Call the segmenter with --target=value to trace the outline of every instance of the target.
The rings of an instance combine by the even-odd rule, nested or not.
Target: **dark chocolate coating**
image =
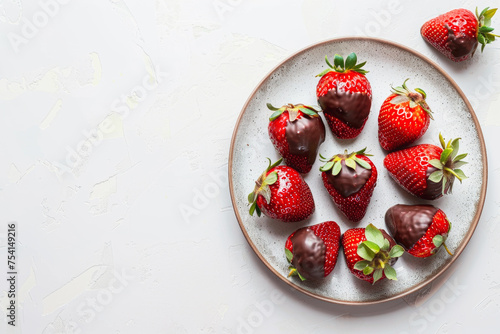
[[[293,253],[292,264],[303,277],[307,279],[320,279],[324,277],[324,268],[326,252],[326,246],[321,238],[315,235],[312,229],[305,227],[296,231],[294,235],[290,238],[293,248]]]
[[[358,129],[362,127],[366,118],[368,117],[371,106],[371,98],[369,95],[362,93],[357,93],[339,92],[335,89],[332,89],[318,99],[318,102],[325,114],[329,114],[349,125],[350,127]]]
[[[356,164],[356,171],[346,165],[344,160],[341,161],[342,167],[340,173],[335,176],[331,174],[331,170],[326,171],[327,175],[327,180],[344,198],[356,193],[363,187],[371,176],[373,170],[369,169],[366,169]]]
[[[451,52],[454,57],[459,58],[475,51],[478,44],[478,40],[465,34],[459,37],[456,36],[453,31],[448,25],[444,25],[448,31],[448,34],[446,42],[447,47],[450,48]]]
[[[442,196],[442,185],[443,179],[439,182],[434,182],[429,180],[429,176],[434,172],[438,170],[438,169],[430,165],[426,171],[426,188],[420,197],[423,199],[432,200],[436,199]]]
[[[408,205],[398,204],[388,209],[385,215],[385,222],[388,229],[396,241],[398,243],[406,250],[411,249],[420,238],[424,236],[431,224],[434,216],[439,209],[431,205]]]
[[[308,163],[312,165],[315,161],[320,144],[324,142],[325,138],[325,127],[320,117],[313,117],[303,116],[296,119],[292,122],[288,121],[285,133],[287,141],[289,145],[289,151],[291,154],[303,157],[307,157]]]

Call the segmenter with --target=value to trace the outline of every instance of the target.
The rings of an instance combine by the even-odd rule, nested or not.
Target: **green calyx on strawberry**
[[[357,57],[355,53],[351,53],[344,62],[344,58],[336,53],[333,66],[326,56],[325,59],[329,68],[319,74],[320,78],[316,87],[316,97],[331,130],[334,135],[340,139],[351,139],[357,137],[361,132],[368,118],[370,112],[372,100],[372,93],[371,86],[366,76],[367,71],[362,68],[366,62],[357,64]]]
[[[438,169],[429,175],[429,180],[435,183],[442,182],[442,194],[452,193],[452,189],[455,178],[461,182],[467,178],[463,171],[459,168],[467,163],[461,159],[466,158],[467,153],[458,155],[459,143],[459,137],[453,140],[449,140],[447,144],[440,132],[439,139],[443,150],[439,159],[433,159],[429,161],[429,164]]]
[[[489,9],[489,7],[478,13],[477,7],[475,15],[469,10],[464,8],[454,9],[425,22],[422,26],[420,30],[421,35],[427,42],[452,61],[459,62],[467,60],[472,58],[479,44],[481,44],[481,51],[483,51],[485,46],[495,40],[499,36],[492,33],[494,29],[490,26],[492,17],[496,13],[497,9]]]
[[[359,222],[365,215],[376,185],[377,177],[378,173],[376,167],[365,152],[366,148],[359,151],[348,154],[346,150],[344,154],[334,155],[331,159],[327,160],[321,156],[320,157],[325,164],[320,169],[324,187],[339,210],[352,222]]]
[[[311,216],[315,209],[314,199],[311,191],[308,185],[299,172],[289,166],[279,165],[282,161],[282,158],[273,164],[269,161],[269,165],[265,171],[261,174],[255,182],[254,190],[248,196],[248,200],[250,204],[250,216],[256,211],[258,216],[262,214],[269,218],[279,220],[287,223],[301,221],[306,219]]]
[[[285,243],[285,252],[288,263],[290,264],[288,277],[293,276],[298,276],[302,281],[307,280],[311,280],[322,279],[330,274],[333,270],[336,264],[340,246],[341,231],[337,223],[333,221],[327,221],[322,223],[300,228],[291,234],[287,239]]]
[[[333,71],[340,73],[342,73],[350,71],[354,71],[364,75],[369,72],[362,68],[366,63],[366,61],[357,65],[357,57],[354,52],[349,54],[345,60],[341,55],[335,54],[334,59],[334,64],[332,65],[329,60],[327,56],[325,56],[325,60],[329,68],[325,70],[316,76],[321,77],[327,73]]]
[[[282,158],[273,164],[271,164],[271,161],[268,157],[269,165],[266,169],[255,182],[256,184],[253,192],[248,195],[248,202],[251,204],[249,212],[252,216],[255,211],[260,218],[262,212],[257,204],[257,199],[258,195],[262,195],[269,205],[271,198],[271,191],[269,186],[275,183],[278,179],[278,175],[276,171],[268,174],[271,169],[281,164]]]
[[[391,93],[398,95],[391,100],[391,104],[397,105],[407,101],[409,101],[410,108],[414,108],[418,105],[424,110],[425,110],[431,119],[433,119],[432,112],[425,100],[426,99],[426,95],[425,91],[420,88],[415,88],[415,91],[409,90],[405,83],[410,79],[408,77],[402,85],[396,88],[392,87]]]
[[[443,246],[449,255],[453,255],[448,248],[445,243],[451,229],[451,224],[446,215],[442,210],[434,206],[426,204],[414,205],[397,204],[388,209],[385,215],[385,223],[396,242],[400,245],[411,255],[417,257],[429,257],[433,255]]]
[[[348,150],[345,150],[344,154],[338,154],[334,156],[328,160],[320,155],[323,162],[327,163],[321,167],[319,171],[326,172],[331,170],[331,174],[335,176],[339,174],[342,168],[342,161],[344,161],[346,166],[356,171],[356,164],[363,168],[370,170],[371,168],[370,164],[364,160],[360,159],[357,155],[372,156],[365,153],[366,148],[363,148],[362,150],[348,154]]]
[[[496,37],[500,37],[499,35],[491,34],[494,28],[490,27],[492,18],[496,12],[497,8],[492,9],[486,8],[478,14],[477,6],[475,12],[478,22],[478,28],[479,26],[478,32],[477,39],[481,46],[481,51],[482,53],[486,45],[494,41]]]
[[[267,106],[270,110],[274,111],[269,119],[268,130],[269,137],[273,145],[283,159],[285,164],[300,173],[306,174],[310,171],[317,157],[320,145],[324,142],[326,134],[325,126],[322,119],[314,108],[303,104],[288,104],[278,108],[268,103]]]
[[[310,106],[302,104],[288,104],[278,108],[275,107],[269,103],[267,103],[267,108],[275,112],[270,116],[269,120],[272,121],[278,118],[283,112],[287,111],[289,115],[289,121],[292,122],[296,120],[299,114],[299,111],[311,117],[319,117],[317,110]]]
[[[365,230],[366,241],[361,242],[358,246],[357,253],[362,259],[354,264],[354,269],[363,272],[363,274],[368,276],[373,275],[373,285],[384,276],[392,280],[397,280],[397,275],[395,270],[391,265],[391,260],[399,257],[404,253],[404,249],[399,245],[395,245],[391,247],[389,240],[385,238],[381,231],[371,224],[369,224]]]

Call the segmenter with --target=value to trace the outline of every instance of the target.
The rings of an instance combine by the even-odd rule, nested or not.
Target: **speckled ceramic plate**
[[[327,41],[308,47],[294,54],[280,64],[266,76],[251,94],[241,112],[234,130],[229,157],[229,183],[233,207],[242,232],[257,255],[270,270],[289,285],[313,297],[334,303],[345,304],[368,304],[386,301],[402,297],[421,288],[443,273],[464,250],[478,223],[484,203],[486,191],[487,169],[485,145],[479,123],[471,106],[461,90],[448,74],[427,58],[409,48],[384,40],[368,38],[342,38]],[[339,224],[342,232],[352,227],[364,227],[370,223],[385,229],[384,215],[388,208],[396,204],[417,204],[426,202],[409,195],[392,180],[383,166],[384,153],[379,144],[377,118],[381,104],[390,93],[391,85],[400,86],[406,78],[410,78],[407,84],[410,88],[420,87],[426,91],[428,104],[434,112],[434,119],[425,135],[417,143],[431,143],[439,146],[438,136],[441,131],[445,139],[461,137],[460,153],[469,152],[468,163],[462,168],[468,177],[462,184],[455,184],[454,193],[430,203],[444,210],[453,225],[446,245],[455,253],[450,257],[442,248],[435,256],[425,259],[415,258],[405,253],[394,266],[398,273],[398,281],[384,280],[373,286],[354,277],[347,269],[344,257],[340,253],[336,267],[328,277],[319,282],[302,282],[295,277],[287,278],[288,266],[284,252],[284,243],[289,234],[300,227],[333,220]],[[288,103],[302,103],[317,106],[315,91],[318,78],[314,76],[326,68],[325,55],[332,59],[335,53],[345,56],[355,51],[359,62],[368,61],[364,68],[370,72],[366,75],[372,86],[373,96],[371,112],[364,129],[358,137],[352,140],[337,140],[327,127],[326,139],[319,151],[325,158],[346,150],[351,151],[367,147],[379,172],[378,182],[366,214],[362,221],[356,224],[347,221],[331,200],[322,183],[319,168],[321,163],[317,158],[312,171],[304,177],[311,189],[316,203],[316,212],[306,221],[295,223],[285,223],[264,217],[250,216],[248,210],[247,195],[253,190],[254,182],[267,166],[267,156],[275,162],[279,157],[268,137],[267,128],[270,112],[266,107],[267,101],[278,107]]]

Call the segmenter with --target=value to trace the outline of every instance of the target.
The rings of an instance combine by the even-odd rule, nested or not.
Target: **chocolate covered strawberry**
[[[315,211],[315,205],[313,197],[309,187],[301,175],[291,167],[278,165],[283,161],[281,159],[272,165],[269,159],[269,166],[256,181],[254,191],[249,194],[248,200],[251,205],[249,211],[251,216],[255,211],[260,218],[262,213],[268,217],[286,222],[294,222],[303,220],[309,217]]]
[[[278,152],[283,157],[286,164],[301,173],[308,173],[311,169],[316,159],[319,147],[325,141],[325,127],[320,117],[314,108],[301,104],[294,105],[290,104],[277,108],[273,107],[271,104],[267,104],[268,108],[274,111],[269,120],[268,131],[271,141]]]
[[[376,185],[377,177],[377,170],[375,166],[365,153],[365,149],[360,151],[351,153],[337,154],[330,159],[321,167],[323,183],[333,201],[349,220],[356,222],[360,221],[364,216]]]
[[[472,58],[477,48],[478,44],[481,44],[481,53],[486,45],[493,42],[498,35],[491,33],[494,29],[490,27],[491,20],[497,9],[492,9],[486,8],[479,14],[476,7],[476,16],[470,10],[464,9],[455,9],[430,20],[424,23],[420,31],[423,38],[435,48],[448,58],[456,62],[463,61]]]
[[[370,224],[365,228],[355,228],[347,230],[342,237],[342,244],[347,265],[352,274],[361,279],[373,284],[381,279],[386,278],[393,280],[397,280],[396,272],[393,266],[397,260],[404,252],[403,248],[397,244],[392,237],[387,234],[383,229],[377,229],[374,225]]]
[[[405,205],[399,204],[388,209],[385,215],[385,222],[389,231],[393,236],[396,242],[402,246],[408,253],[416,257],[428,257],[436,253],[442,245],[444,246],[447,252],[452,255],[445,244],[451,226],[450,222],[443,211],[431,205]]]
[[[427,94],[421,89],[416,87],[415,91],[411,91],[407,88],[406,83],[409,79],[406,79],[401,87],[392,88],[392,93],[384,102],[381,107],[378,119],[378,136],[381,147],[386,150],[391,151],[409,145],[421,137],[426,132],[433,117],[430,109],[425,100]]]
[[[296,275],[302,280],[314,280],[323,278],[329,275],[335,267],[340,246],[340,240],[341,234],[340,229],[337,223],[333,221],[329,221],[318,224],[301,228],[292,233],[287,239],[285,245],[285,251],[286,257],[290,265],[290,270],[289,277]]]
[[[355,53],[351,53],[344,62],[344,58],[336,53],[333,66],[329,61],[327,57],[325,57],[326,62],[330,68],[319,74],[321,78],[317,84],[316,91],[318,102],[322,109],[328,124],[333,134],[337,137],[343,139],[353,138],[359,135],[363,128],[368,118],[371,106],[372,96],[372,92],[370,84],[365,75],[368,72],[362,68],[366,62],[357,65],[357,57]]]
[[[446,144],[440,133],[439,137],[442,148],[431,144],[424,144],[418,145],[390,153],[384,158],[384,165],[394,180],[405,189],[412,194],[423,199],[432,200],[451,193],[455,178],[462,182],[466,177],[464,172],[459,168],[467,162],[461,160],[468,154],[458,154],[459,144],[459,138],[450,141]]]

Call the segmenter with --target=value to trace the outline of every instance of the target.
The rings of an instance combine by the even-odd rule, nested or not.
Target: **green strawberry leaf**
[[[337,70],[338,69],[343,70],[344,68],[344,61],[343,57],[337,54],[334,57],[334,64]]]
[[[404,254],[404,250],[402,246],[398,245],[394,245],[396,246],[393,246],[389,253],[389,256],[392,258],[396,258],[402,256]]]
[[[283,114],[284,110],[278,110],[274,112],[269,118],[270,121],[273,121],[279,117],[279,116]]]
[[[355,67],[357,61],[357,57],[355,53],[354,52],[350,54],[349,54],[347,58],[346,57],[345,65],[345,69],[347,70],[351,69]]]
[[[351,158],[347,158],[349,159],[345,159],[345,165],[354,170],[356,169],[356,162]]]
[[[478,34],[477,38],[479,43],[482,45],[481,51],[483,51],[486,44],[486,41],[484,35],[480,34]]]
[[[375,253],[368,247],[361,243],[362,244],[358,245],[357,252],[358,255],[364,259],[368,261],[370,261],[374,259]]]
[[[297,274],[301,280],[301,281],[305,281],[307,279],[305,278],[297,271]]]
[[[366,275],[370,275],[374,270],[374,268],[369,266],[365,267],[363,270],[363,274]]]
[[[328,56],[325,56],[325,60],[328,66],[333,69],[334,67],[330,62],[328,58],[326,57]],[[330,71],[330,69],[327,70]]]
[[[433,237],[432,241],[436,248],[440,247],[443,244],[444,240],[442,236],[442,235],[437,234],[439,235],[434,236],[434,239]]]
[[[325,166],[320,167],[320,171],[325,172],[331,169],[332,169],[333,165],[334,165],[334,161],[330,161],[328,162],[324,165]]]
[[[332,169],[332,176],[333,174],[335,176],[339,174],[342,168],[342,165],[340,161],[336,161]]]
[[[255,211],[257,206],[256,202],[253,202],[249,210],[249,213],[252,217]]]
[[[383,273],[383,269],[378,269],[374,271],[373,276],[373,280],[374,278],[373,284],[377,283],[376,282],[382,278]]]
[[[456,176],[459,180],[461,182],[463,180],[468,178],[461,169],[455,169],[454,171],[456,175]]]
[[[463,161],[458,161],[453,164],[454,168],[458,168],[468,163],[469,162]]]
[[[286,257],[289,263],[291,263],[293,258],[293,254],[289,249],[285,248],[285,251]]]
[[[383,271],[385,275],[388,279],[395,280],[397,280],[397,275],[395,269],[391,266],[387,264],[384,269]]]
[[[367,247],[373,252],[376,254],[377,253],[380,251],[380,246],[374,242],[368,240],[361,243],[363,244]]]
[[[355,162],[362,167],[366,169],[370,170],[371,168],[370,164],[364,160],[357,157],[354,157]]]
[[[414,90],[422,95],[424,99],[427,97],[425,91],[423,89],[419,88],[415,88]]]
[[[465,153],[461,154],[457,156],[453,159],[453,163],[454,162],[461,160],[466,157],[467,157],[468,153]]]
[[[329,67],[328,69],[326,69],[320,73],[315,76],[317,77],[321,77],[328,73],[332,71]],[[328,64],[330,63],[327,60]]]
[[[318,113],[316,111],[306,107],[301,107],[303,108],[299,108],[300,111],[309,116],[313,117],[317,117],[318,115]]]
[[[370,261],[365,260],[361,260],[355,263],[354,268],[356,270],[363,271],[370,263]]]
[[[251,192],[248,196],[248,201],[249,203],[253,203],[255,200],[255,192]]]
[[[488,33],[493,31],[494,29],[494,28],[487,26],[482,26],[479,28],[479,32],[482,33]]]
[[[443,169],[443,165],[439,159],[431,159],[433,160],[429,160],[428,163],[434,167],[438,169]]]
[[[273,168],[278,166],[279,165],[280,165],[283,160],[283,158],[281,158],[273,164],[271,164],[271,161],[268,157],[269,163],[269,167],[267,168],[267,172],[268,171]]]
[[[279,108],[277,108],[272,105],[273,104],[267,103],[266,102],[266,106],[269,107],[267,108],[273,111],[277,111],[281,109]]]
[[[454,150],[450,147],[445,149],[444,149],[442,153],[441,152],[440,161],[444,166],[448,160],[449,157],[453,151]]]
[[[439,183],[443,178],[443,172],[441,169],[430,174],[428,179],[433,182],[435,183]]]
[[[385,239],[381,231],[374,226],[373,224],[369,224],[365,229],[365,236],[368,241],[374,243],[380,249],[376,250],[372,248],[373,251],[377,252],[382,248],[384,247],[384,241]]]
[[[389,251],[390,247],[390,243],[389,240],[388,240],[384,238],[384,244],[382,248],[380,248],[384,251]]]
[[[275,183],[278,179],[277,171],[276,173],[275,171],[266,176],[264,183],[266,185],[271,185]]]

